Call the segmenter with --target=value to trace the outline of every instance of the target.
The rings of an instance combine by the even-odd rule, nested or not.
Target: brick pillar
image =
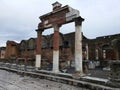
[[[42,39],[42,31],[44,30],[36,30],[37,32],[37,41],[36,54],[36,58],[35,67],[37,68],[41,68],[41,53],[42,43],[41,45]]]
[[[76,18],[75,21],[75,68],[77,72],[83,73],[83,68],[82,63],[83,65],[82,56],[82,35],[81,30],[82,26],[82,22],[84,19],[83,20],[80,16],[79,18]]]
[[[59,26],[57,25],[52,26],[54,27],[54,36],[53,49],[53,72],[55,72],[55,73],[59,72]]]

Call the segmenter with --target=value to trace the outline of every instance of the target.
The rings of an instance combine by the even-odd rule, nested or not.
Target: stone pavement
[[[107,70],[98,69],[95,69],[87,71],[90,73],[90,76],[95,77],[107,79],[109,78],[109,71]]]
[[[89,69],[88,71],[88,75],[92,77],[103,78],[104,79],[108,79],[109,77],[109,72],[111,71],[107,70],[103,70],[102,68],[98,68],[94,69]],[[75,70],[75,68],[70,68],[66,71],[69,73],[73,73]]]

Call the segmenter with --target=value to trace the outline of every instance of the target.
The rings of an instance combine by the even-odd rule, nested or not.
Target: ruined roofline
[[[3,46],[4,47],[0,47],[0,50],[5,50],[7,48]]]
[[[66,35],[75,34],[75,30],[74,32],[69,32],[71,33],[62,34],[65,36]],[[90,41],[90,39],[86,37],[83,33],[84,32],[80,32],[82,33],[82,37],[85,39],[89,39]]]
[[[120,36],[120,32],[119,34],[113,34],[102,36],[96,37],[96,39],[100,38],[104,38],[116,36]]]
[[[7,44],[17,45],[20,44],[15,41],[11,41],[9,40],[8,39]]]

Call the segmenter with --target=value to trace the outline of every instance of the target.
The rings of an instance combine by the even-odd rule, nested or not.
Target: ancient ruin
[[[61,6],[63,5],[58,2],[56,2],[52,4],[53,6],[53,11],[44,15],[40,16],[40,18],[41,22],[39,23],[38,28],[36,31],[37,31],[37,49],[36,58],[36,62],[35,66],[38,68],[42,67],[41,66],[41,43],[42,33],[45,29],[52,28],[53,26],[54,30],[54,35],[53,52],[53,72],[59,72],[59,30],[62,25],[65,24],[72,22],[75,22],[75,30],[76,28],[75,33],[75,65],[76,71],[83,73],[82,72],[82,44],[82,38],[81,31],[82,25],[82,21],[84,21],[84,19],[79,15],[79,11],[75,9],[74,9],[67,5],[63,7]]]
[[[50,87],[56,86],[60,89],[62,90],[63,86],[67,89],[72,89],[73,90],[73,88],[67,88],[67,84],[71,86],[71,87],[75,86],[79,89],[86,90],[90,89],[91,90],[119,90],[120,86],[120,34],[106,36],[98,37],[94,39],[89,39],[85,37],[81,31],[82,26],[82,22],[85,20],[79,15],[79,10],[74,9],[67,5],[62,7],[62,5],[58,1],[51,5],[53,5],[53,11],[44,15],[40,16],[41,21],[38,25],[37,34],[37,38],[29,37],[31,38],[27,40],[23,40],[19,43],[14,42],[16,41],[9,41],[9,39],[6,43],[6,47],[0,47],[0,68],[1,74],[0,78],[1,78],[0,83],[3,83],[0,88],[9,89],[13,90],[12,88],[30,89],[34,88],[35,89],[48,89],[46,88],[53,89]],[[72,22],[76,23],[75,24],[75,32],[71,32],[66,34],[62,34],[59,29],[65,24],[71,23]],[[42,34],[45,30],[50,28],[54,28],[54,33],[49,35],[42,35]],[[46,80],[49,82],[48,80],[52,81],[52,85],[47,83],[46,85]],[[39,79],[41,80],[45,80],[45,81],[40,82]],[[17,75],[16,75],[12,73],[17,73]],[[25,76],[29,76],[29,79],[25,79],[28,78],[28,77]],[[34,81],[35,79],[36,77],[36,81]],[[55,80],[54,85],[53,83]],[[8,87],[3,87],[6,86]]]

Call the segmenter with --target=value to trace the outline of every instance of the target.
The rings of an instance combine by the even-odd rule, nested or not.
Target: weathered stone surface
[[[112,61],[110,65],[110,80],[120,82],[120,60],[116,60],[118,61]]]
[[[120,60],[115,60],[117,61],[112,61],[110,64],[110,83],[109,84],[116,87],[120,87]]]

